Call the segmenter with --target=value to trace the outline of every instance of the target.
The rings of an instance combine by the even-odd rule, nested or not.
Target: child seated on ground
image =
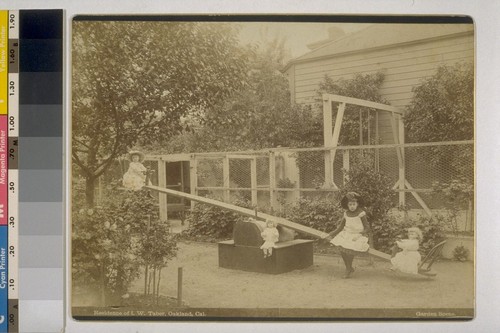
[[[260,248],[263,250],[264,254],[264,258],[265,258],[272,255],[272,250],[274,246],[275,248],[275,243],[278,242],[279,238],[279,233],[273,221],[267,219],[266,223],[266,227],[262,233],[261,232],[262,239],[263,237],[264,242]]]
[[[391,270],[397,270],[405,273],[416,274],[418,273],[418,265],[421,259],[421,256],[418,250],[419,248],[419,244],[422,239],[422,233],[420,229],[416,227],[408,228],[408,239],[404,239],[399,241],[396,241],[396,245],[394,250],[401,249],[401,251],[395,254],[391,260],[392,265]]]

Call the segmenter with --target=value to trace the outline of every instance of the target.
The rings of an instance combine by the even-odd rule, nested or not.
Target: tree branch
[[[88,177],[91,177],[91,173],[88,168],[80,159],[74,150],[72,153],[72,159],[75,164],[77,164]]]

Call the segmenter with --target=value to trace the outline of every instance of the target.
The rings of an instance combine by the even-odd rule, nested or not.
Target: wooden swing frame
[[[389,112],[391,115],[391,125],[393,138],[398,159],[398,167],[399,169],[398,180],[392,188],[399,191],[399,204],[403,207],[406,203],[405,196],[405,192],[410,192],[421,206],[429,217],[432,217],[432,212],[418,193],[413,188],[406,178],[405,173],[405,159],[403,146],[405,142],[405,136],[403,118],[404,113],[398,108],[393,106],[375,102],[333,94],[322,94],[323,108],[324,147],[329,149],[325,151],[325,187],[330,188],[339,189],[334,180],[334,175],[333,164],[338,145],[341,129],[347,104],[355,105],[365,107],[370,109],[374,109],[378,112]],[[349,170],[349,151],[344,149],[343,164],[345,169]],[[337,113],[335,119],[335,123],[332,129],[333,119],[333,103],[338,104]],[[362,128],[360,123],[360,137],[362,137]]]

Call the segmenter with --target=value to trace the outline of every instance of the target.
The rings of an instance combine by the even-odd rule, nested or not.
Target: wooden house
[[[374,24],[362,30],[334,39],[324,41],[320,44],[316,43],[309,45],[314,48],[309,52],[290,61],[284,70],[289,79],[293,100],[298,103],[310,103],[314,101],[319,84],[327,73],[334,81],[341,78],[348,79],[357,73],[366,74],[381,71],[385,74],[385,82],[380,93],[395,107],[405,107],[412,98],[412,88],[419,84],[422,80],[433,75],[439,65],[451,64],[461,61],[472,61],[474,57],[474,30],[472,24]]]
[[[432,76],[440,65],[449,65],[459,62],[474,62],[474,28],[472,24],[373,24],[361,30],[346,35],[333,30],[329,39],[310,44],[311,51],[290,61],[283,70],[289,81],[292,101],[301,104],[312,104],[317,102],[319,85],[327,74],[334,81],[351,78],[356,74],[371,74],[381,71],[386,77],[379,93],[392,105],[399,108],[403,111],[412,99],[413,94],[412,90],[424,80]],[[381,119],[379,123],[381,143],[393,143],[390,125]]]
[[[283,70],[289,81],[292,101],[301,104],[318,105],[321,113],[321,97],[318,93],[320,84],[327,74],[334,82],[340,79],[349,80],[357,74],[370,74],[382,72],[385,77],[380,93],[384,99],[403,113],[413,98],[413,90],[425,80],[433,76],[441,65],[452,65],[459,62],[473,63],[475,53],[474,24],[374,24],[350,34],[345,34],[338,30],[331,30],[329,38],[309,45],[310,52],[291,60]],[[430,189],[432,181],[444,179],[449,176],[448,170],[437,170],[428,165],[422,165],[415,162],[417,156],[412,149],[413,155],[405,154],[406,163],[399,163],[400,179],[407,179],[416,189]],[[403,126],[395,127],[391,125],[391,115],[387,113],[379,113],[379,117],[369,126],[376,135],[376,143],[383,144],[404,143]],[[381,150],[378,156],[380,169],[390,175],[396,175],[398,171],[398,160],[394,151]],[[440,202],[429,198],[428,203],[432,203],[431,208],[441,206]],[[419,207],[420,203],[410,202],[411,207]],[[400,203],[405,197],[400,191]],[[402,165],[406,165],[404,172],[401,176]],[[400,190],[405,188],[400,181]],[[410,195],[405,198],[414,200]]]

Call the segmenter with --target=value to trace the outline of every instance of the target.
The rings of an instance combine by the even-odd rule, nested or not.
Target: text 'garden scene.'
[[[384,23],[270,22],[181,21],[177,18],[113,20],[77,17],[73,22],[72,61],[72,161],[71,245],[73,317],[80,319],[154,318],[240,318],[418,318],[434,312],[441,318],[472,318],[474,311],[474,30],[471,22],[413,24],[401,22]]]

